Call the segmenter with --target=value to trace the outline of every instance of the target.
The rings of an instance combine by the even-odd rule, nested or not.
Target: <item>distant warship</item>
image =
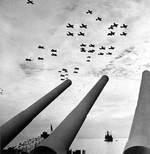
[[[113,136],[109,133],[111,132],[107,131],[105,136],[105,140],[103,141],[109,142],[113,142]]]

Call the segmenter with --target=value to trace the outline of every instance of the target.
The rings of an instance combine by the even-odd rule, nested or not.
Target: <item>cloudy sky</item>
[[[110,130],[116,137],[127,137],[130,129],[137,101],[141,77],[143,70],[149,70],[150,66],[150,55],[149,51],[150,43],[150,31],[149,27],[150,23],[150,1],[148,0],[65,0],[34,0],[34,5],[27,5],[25,0],[0,0],[0,88],[2,94],[0,96],[0,125],[1,125],[15,115],[29,106],[37,100],[62,82],[58,71],[64,68],[68,69],[70,79],[74,83],[50,105],[35,118],[18,136],[14,141],[14,144],[19,140],[37,136],[44,130],[49,131],[50,123],[56,128],[59,124],[82,99],[95,83],[100,79],[102,75],[107,74],[110,79],[108,83],[94,105],[87,118],[78,135],[81,138],[94,138],[103,137],[106,130]],[[91,43],[95,44],[95,53],[80,53],[80,43],[85,43],[88,45]],[[116,48],[111,55],[98,56],[99,49],[102,45],[106,47],[106,53],[111,45]],[[106,35],[111,31],[107,28],[114,22],[119,24],[118,28],[114,28],[115,36],[109,37]],[[74,33],[74,37],[68,37],[66,34],[68,30],[65,25],[69,22],[74,25],[74,29],[70,31]],[[86,33],[84,37],[76,35],[81,31],[80,27],[81,23],[87,24],[87,29],[81,29]],[[51,56],[51,49],[57,49],[57,57]],[[73,74],[74,67],[79,67],[79,74]],[[119,28],[123,24],[127,24],[129,28],[125,29]],[[86,56],[91,56],[91,62],[86,62]],[[127,32],[127,36],[119,36],[123,31]],[[92,15],[85,13],[89,9],[93,11]],[[102,21],[96,21],[97,16],[102,17]],[[42,45],[46,49],[38,49],[38,45]],[[32,58],[31,62],[25,61],[25,58]],[[43,57],[44,61],[39,61],[37,57]]]

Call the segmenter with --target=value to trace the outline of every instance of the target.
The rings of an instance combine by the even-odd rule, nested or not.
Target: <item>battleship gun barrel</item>
[[[41,142],[39,146],[32,151],[31,154],[67,154],[67,152],[76,135],[81,127],[88,113],[92,107],[97,98],[105,86],[108,81],[108,78],[105,74],[88,93],[78,105],[61,123],[53,132],[49,137]]]
[[[15,116],[0,127],[0,134],[1,146],[0,148],[2,149],[13,139],[31,122],[40,112],[44,109],[58,96],[67,88],[71,85],[72,81],[68,79],[55,88],[43,97],[37,101],[29,107]]]
[[[131,128],[129,138],[124,150],[124,154],[149,154],[150,152],[150,72],[148,71],[144,71],[142,75],[142,77],[139,94],[137,105],[135,112],[134,117]]]

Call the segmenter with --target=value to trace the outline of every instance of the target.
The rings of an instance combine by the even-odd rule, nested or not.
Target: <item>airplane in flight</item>
[[[107,34],[107,36],[111,36],[115,35],[115,32],[111,31],[111,32]]]
[[[112,26],[114,27],[118,27],[118,24],[114,22]]]
[[[44,58],[40,57],[38,57],[38,60],[44,60]]]
[[[39,45],[38,48],[41,49],[45,49],[44,46]]]
[[[81,23],[80,28],[84,28],[87,29],[87,25],[83,24],[82,25]]]
[[[35,3],[31,0],[27,0],[27,4],[33,4]]]
[[[99,53],[97,54],[99,55],[103,55],[105,54],[101,52]]]
[[[79,31],[78,36],[85,36],[85,33],[81,32],[80,33]]]
[[[57,52],[57,50],[55,49],[51,49],[51,52]]]
[[[125,24],[124,23],[121,27],[120,25],[120,28],[127,28],[129,26]]]
[[[67,72],[67,69],[63,68],[62,71]]]
[[[105,48],[107,47],[102,46],[98,49],[103,50],[107,49]]]
[[[86,47],[86,44],[83,44],[83,43],[79,46],[82,47]]]
[[[25,61],[33,61],[29,58],[26,58]]]
[[[85,48],[80,48],[81,53],[82,52],[86,52]]]
[[[102,18],[101,17],[97,17],[96,20],[97,21],[102,21]]]
[[[115,26],[111,25],[108,29],[112,29],[113,31],[113,27]]]
[[[69,23],[65,26],[68,28],[74,28],[74,25]]]
[[[111,50],[114,50],[116,48],[112,46],[108,48]]]
[[[95,47],[95,45],[94,44],[90,44],[89,47]]]
[[[128,34],[124,32],[120,34],[122,36],[126,36]]]
[[[88,14],[92,14],[93,13],[92,10],[89,10],[85,13]]]
[[[74,71],[72,72],[77,74],[79,72],[76,71]]]
[[[79,70],[79,68],[77,67],[73,68],[76,70]]]
[[[88,50],[89,54],[90,53],[96,52],[95,51],[93,48],[92,50]]]
[[[67,32],[67,36],[73,36],[73,33],[69,32]]]
[[[57,54],[53,53],[52,52],[51,56],[57,56]]]
[[[111,52],[107,52],[106,55],[112,55],[112,53]]]

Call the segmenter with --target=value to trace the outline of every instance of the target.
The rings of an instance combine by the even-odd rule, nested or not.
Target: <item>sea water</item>
[[[86,154],[122,154],[126,143],[127,142],[127,138],[120,138],[116,139],[112,142],[105,142],[104,139],[75,139],[72,144],[70,148],[70,149],[75,150],[86,150]]]

